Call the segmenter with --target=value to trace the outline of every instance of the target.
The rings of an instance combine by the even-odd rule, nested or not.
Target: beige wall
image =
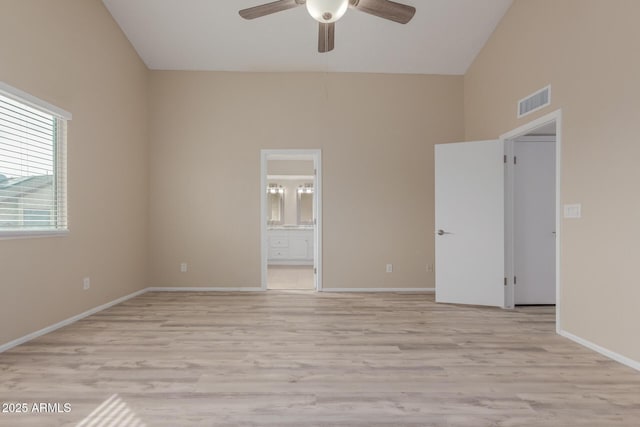
[[[150,284],[157,286],[260,286],[260,149],[322,148],[323,163],[324,287],[434,287],[433,274],[425,270],[434,259],[433,209],[433,144],[463,139],[463,77],[354,74],[167,72],[151,72],[150,118],[151,122],[151,253]],[[179,273],[179,263],[189,262],[189,272]],[[385,263],[394,263],[394,274],[385,274]]]
[[[638,193],[640,146],[638,139],[640,132],[640,57],[638,53],[640,2],[633,0],[517,0],[465,76],[465,126],[467,140],[493,138],[548,112],[561,108],[563,113],[562,142],[562,203],[583,203],[583,219],[562,221],[561,274],[562,329],[635,360],[640,360],[640,342],[638,338],[640,289],[637,270],[640,235],[640,200]],[[515,118],[517,100],[550,83],[553,105],[520,121]]]
[[[69,111],[74,115],[68,129],[69,218],[71,233],[65,237],[12,240],[0,240],[0,339],[1,344],[145,287],[147,282],[148,151],[147,142],[147,84],[148,72],[100,0],[2,0],[0,15],[0,80]],[[91,276],[92,288],[88,291],[81,290],[83,276]]]

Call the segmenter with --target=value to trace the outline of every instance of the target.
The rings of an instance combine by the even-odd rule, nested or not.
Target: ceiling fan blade
[[[388,0],[350,0],[350,6],[360,11],[402,24],[406,24],[412,19],[416,12],[414,7]]]
[[[323,23],[319,23],[319,30],[318,51],[321,53],[325,53],[330,51],[334,49],[335,35],[335,23],[328,23],[330,24]]]
[[[240,16],[245,19],[249,20],[257,18],[279,12],[294,8],[304,4],[304,1],[300,0],[279,0],[273,2],[249,8],[245,9],[239,11]]]

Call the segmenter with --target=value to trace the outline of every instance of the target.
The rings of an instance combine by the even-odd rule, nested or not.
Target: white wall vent
[[[539,110],[551,104],[551,85],[550,85],[530,95],[523,99],[518,102],[518,119],[531,113]]]

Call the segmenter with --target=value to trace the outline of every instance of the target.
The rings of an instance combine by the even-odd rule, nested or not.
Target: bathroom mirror
[[[312,184],[305,184],[298,187],[297,196],[297,221],[298,225],[313,225],[313,188]]]
[[[267,217],[268,225],[284,225],[284,189],[276,184],[270,184],[267,189]]]

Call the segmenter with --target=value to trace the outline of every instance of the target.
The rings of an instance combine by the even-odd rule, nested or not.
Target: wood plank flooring
[[[17,402],[32,403],[71,403],[71,413],[0,414],[0,426],[233,426],[242,425],[297,426],[640,426],[640,373],[601,356],[554,334],[554,308],[526,308],[513,311],[435,304],[430,294],[319,294],[304,292],[271,291],[264,293],[148,293],[87,318],[72,325],[0,354],[0,402]]]

